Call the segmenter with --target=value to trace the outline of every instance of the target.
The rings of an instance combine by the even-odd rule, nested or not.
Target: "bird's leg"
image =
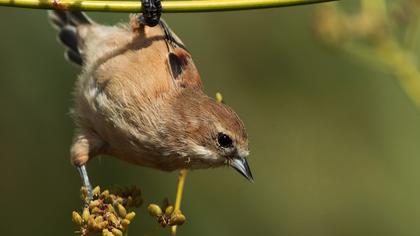
[[[85,200],[87,205],[93,198],[92,187],[92,186],[89,180],[88,174],[87,172],[86,165],[81,165],[83,166],[77,166],[77,169],[80,175],[83,187],[85,187],[87,190],[87,197]]]
[[[87,192],[86,205],[91,201],[93,197],[92,190],[92,186],[89,180],[88,174],[86,169],[86,165],[88,160],[101,153],[105,146],[104,142],[96,136],[90,133],[91,134],[81,134],[77,135],[74,141],[70,151],[71,159],[72,164],[75,165],[80,175],[83,187],[86,187]]]
[[[187,174],[187,169],[182,169],[179,174],[178,182],[177,187],[176,197],[174,211],[179,211],[180,209],[183,193],[184,186]],[[174,236],[176,235],[177,227],[176,225],[175,225],[171,227],[171,235]]]
[[[141,0],[142,6],[142,14],[139,18],[140,23],[151,27],[155,26],[159,24],[162,11],[162,7],[161,2],[160,0]]]

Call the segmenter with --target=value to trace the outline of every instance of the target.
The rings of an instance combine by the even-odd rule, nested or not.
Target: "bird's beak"
[[[247,158],[241,157],[237,157],[239,158],[235,158],[231,159],[230,164],[230,166],[234,168],[236,170],[242,175],[250,181],[253,182],[254,179],[253,178],[250,168],[246,159]]]

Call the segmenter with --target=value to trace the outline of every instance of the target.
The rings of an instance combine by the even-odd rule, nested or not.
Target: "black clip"
[[[161,2],[160,0],[141,0],[143,9],[142,14],[139,18],[140,22],[144,23],[146,25],[151,27],[155,26],[159,24],[162,11],[162,7]]]

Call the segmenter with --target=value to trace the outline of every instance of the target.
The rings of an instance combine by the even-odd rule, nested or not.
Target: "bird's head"
[[[247,134],[243,123],[237,114],[229,107],[207,96],[202,92],[198,90],[194,91],[192,89],[178,99],[176,107],[178,115],[175,119],[182,119],[174,122],[182,123],[184,144],[197,162],[204,163],[210,167],[225,165],[232,167],[249,180],[253,182],[253,177],[247,161],[247,156],[249,155]]]

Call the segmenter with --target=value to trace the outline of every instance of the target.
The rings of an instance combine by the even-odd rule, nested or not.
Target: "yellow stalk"
[[[173,13],[176,12],[204,12],[217,11],[240,10],[279,7],[297,5],[302,5],[325,2],[336,1],[338,0],[203,0],[199,1],[162,1],[162,6],[163,12]],[[76,10],[81,11],[92,11],[115,12],[141,12],[142,8],[140,0],[136,1],[121,1],[111,0],[107,1],[101,0],[0,0],[0,6],[27,8],[46,9]]]
[[[184,169],[180,171],[179,176],[177,188],[175,204],[174,211],[176,211],[180,210],[183,193],[184,186],[188,170]],[[171,227],[171,235],[174,236],[176,235],[177,227],[176,225],[175,225]]]

